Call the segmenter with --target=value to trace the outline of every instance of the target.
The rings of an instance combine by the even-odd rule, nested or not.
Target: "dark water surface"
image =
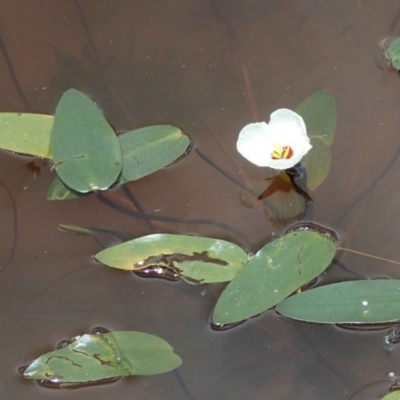
[[[327,88],[334,93],[338,106],[338,131],[332,147],[333,161],[329,177],[313,194],[313,220],[336,231],[344,246],[400,261],[400,78],[394,71],[387,71],[378,54],[380,40],[400,33],[400,4],[394,0],[319,0],[168,0],[127,1],[69,0],[1,0],[0,5],[0,111],[53,113],[63,91],[73,86],[93,97],[118,132],[152,124],[168,123],[181,127],[194,141],[194,152],[178,163],[123,188],[69,202],[47,202],[46,191],[55,174],[46,161],[0,152],[0,199],[1,203],[0,280],[0,399],[195,399],[199,400],[230,399],[315,400],[378,399],[392,383],[383,380],[388,373],[400,374],[400,348],[386,352],[383,339],[390,329],[360,332],[337,327],[293,322],[270,311],[226,332],[213,332],[208,325],[211,312],[223,285],[190,286],[185,283],[146,279],[102,266],[91,257],[102,248],[93,238],[57,232],[59,223],[111,230],[124,240],[156,232],[186,233],[228,239],[252,252],[287,228],[245,192],[241,187],[261,188],[274,171],[248,164],[236,151],[237,134],[244,125],[255,120],[268,120],[271,112],[282,107],[293,108],[311,93]],[[184,361],[177,373],[124,379],[114,384],[69,391],[49,390],[19,376],[17,370],[42,353],[55,348],[60,341],[89,331],[97,325],[111,330],[138,330],[158,335],[169,342]],[[332,265],[323,279],[327,282],[362,277],[400,277],[398,266],[339,251],[336,265]],[[103,233],[99,242],[109,244],[119,239]],[[290,201],[281,193],[278,202]],[[339,268],[342,262],[350,271]]]

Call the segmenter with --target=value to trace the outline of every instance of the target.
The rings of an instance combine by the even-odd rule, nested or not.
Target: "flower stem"
[[[384,261],[395,264],[400,265],[400,262],[385,258],[373,255],[367,253],[354,250],[342,247],[338,247],[338,250],[341,250],[357,254],[367,257],[372,258],[379,260]]]

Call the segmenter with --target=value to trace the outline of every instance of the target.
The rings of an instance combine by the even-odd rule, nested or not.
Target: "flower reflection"
[[[262,205],[264,214],[273,226],[278,227],[283,227],[301,220],[305,217],[312,199],[305,190],[305,177],[301,165],[280,173],[275,177],[267,179],[267,186],[265,189],[265,181],[262,182],[263,187],[256,188],[263,191],[256,197],[248,192],[242,192],[241,197],[242,204],[248,207],[252,208],[260,204]]]
[[[240,154],[248,160],[258,166],[265,166],[280,170],[288,169],[296,165],[307,152],[311,149],[310,140],[307,135],[305,123],[300,115],[288,109],[279,109],[271,114],[269,124],[264,122],[254,123],[245,126],[239,134],[237,145],[237,149]]]

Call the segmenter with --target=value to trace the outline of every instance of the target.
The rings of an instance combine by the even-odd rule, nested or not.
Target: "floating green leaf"
[[[241,321],[260,313],[274,306],[293,292],[319,275],[327,268],[336,253],[336,246],[332,240],[314,231],[305,230],[290,233],[269,243],[260,250],[256,254],[228,285],[218,300],[213,317],[214,323],[225,324]]]
[[[83,193],[98,189],[105,190],[113,184],[121,172],[122,166],[121,150],[116,135],[94,103],[82,93],[74,89],[70,89],[64,93],[57,106],[51,138],[51,143],[54,161],[57,172],[63,182],[74,190]]]
[[[313,147],[307,154],[303,157],[302,162],[307,172],[307,185],[310,190],[314,190],[324,182],[329,173],[331,167],[331,163],[332,157],[330,148],[321,140],[317,139],[311,139],[311,143]]]
[[[395,38],[395,39],[391,41],[388,47],[385,51],[385,55],[390,61],[393,68],[397,70],[400,70],[400,38]]]
[[[170,234],[153,234],[129,241],[104,250],[96,254],[96,260],[111,267],[127,270],[139,270],[152,265],[159,265],[179,270],[183,278],[196,281],[200,283],[223,282],[231,280],[248,260],[247,254],[238,246],[226,241],[209,238]]]
[[[168,165],[181,156],[187,149],[190,143],[190,139],[179,128],[168,125],[157,125],[138,129],[124,133],[118,137],[121,147],[123,163],[122,172],[122,177],[124,181],[131,181],[136,180],[152,173]]]
[[[88,193],[80,193],[70,188],[66,185],[64,183],[58,176],[52,182],[48,190],[47,195],[47,200],[57,201],[62,200],[70,200],[78,198],[83,196]]]
[[[394,321],[400,319],[400,280],[365,280],[357,281],[345,282],[329,285],[306,291],[302,293],[291,297],[279,304],[276,308],[278,312],[288,317],[300,320],[322,323],[350,323],[354,324],[375,323],[380,323]]]
[[[0,113],[0,146],[2,149],[31,155],[46,158],[51,158],[50,137],[53,124],[53,116],[47,115],[23,113]]]
[[[109,333],[103,335],[89,334],[83,335],[66,347],[44,354],[30,364],[24,373],[25,378],[43,380],[56,380],[60,383],[71,383],[88,382],[132,375],[149,375],[162,373],[170,371],[180,366],[182,362],[179,356],[174,353],[172,347],[165,341],[155,336],[146,333],[125,331]]]
[[[333,141],[336,131],[337,116],[335,99],[329,90],[324,90],[313,94],[304,100],[295,110],[298,114],[302,116],[306,125],[307,133],[310,138],[313,148],[303,157],[302,162],[306,168],[307,172],[307,185],[311,190],[315,190],[325,179],[329,172],[331,164],[331,152],[329,148]]]
[[[337,115],[336,108],[336,104],[333,94],[328,90],[322,90],[308,97],[297,106],[295,110],[304,120],[307,129],[307,133],[310,138],[318,138],[324,142],[328,147],[332,144],[336,131]]]
[[[387,394],[386,396],[381,399],[382,400],[400,400],[400,391],[397,390],[397,391]]]

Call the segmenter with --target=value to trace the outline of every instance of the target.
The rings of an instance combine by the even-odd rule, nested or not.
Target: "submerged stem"
[[[400,265],[400,262],[385,258],[373,255],[363,252],[350,249],[342,247],[338,247],[338,250],[341,250],[357,254],[365,256],[371,258],[377,259],[383,261],[384,261],[395,264]]]

